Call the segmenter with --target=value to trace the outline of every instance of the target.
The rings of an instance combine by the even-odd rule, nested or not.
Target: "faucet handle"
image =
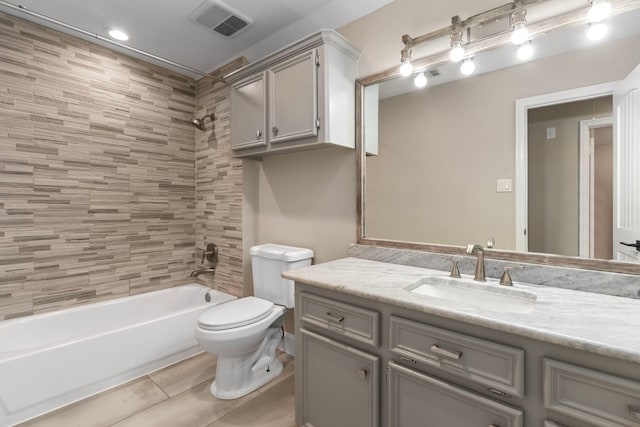
[[[209,263],[214,265],[217,264],[218,258],[218,248],[216,244],[212,243],[211,243],[207,245],[206,249],[203,253],[202,257],[201,264],[203,264],[205,260],[205,257],[209,262]]]
[[[451,270],[449,276],[450,277],[455,278],[459,278],[461,277],[460,272],[458,266],[458,260],[454,258],[442,257],[441,258],[443,259],[451,262]]]
[[[526,267],[523,265],[511,265],[509,266],[504,266],[503,268],[504,270],[502,276],[501,276],[499,284],[505,286],[513,286],[513,284],[509,271],[513,269],[523,269]]]

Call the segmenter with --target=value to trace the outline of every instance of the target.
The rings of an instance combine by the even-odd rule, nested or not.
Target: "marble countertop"
[[[428,276],[448,277],[448,272],[354,258],[345,258],[283,273],[283,277],[318,287],[336,291],[467,323],[607,356],[640,363],[640,300],[550,287],[514,283],[513,289],[536,294],[537,298],[530,312],[524,313],[505,312],[488,304],[481,305],[466,301],[456,301],[411,293],[408,289]],[[501,287],[494,282],[484,285]]]

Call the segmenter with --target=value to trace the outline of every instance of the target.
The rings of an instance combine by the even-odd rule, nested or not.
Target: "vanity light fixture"
[[[600,22],[607,18],[611,12],[612,6],[608,1],[604,0],[592,0],[590,9],[588,13],[588,20],[592,23],[596,22]]]
[[[452,17],[452,22],[453,30],[450,36],[451,40],[451,49],[449,53],[449,57],[451,61],[455,62],[459,62],[463,59],[465,54],[465,50],[462,45],[463,39],[463,33],[460,24],[460,20],[458,16]]]
[[[512,15],[512,30],[511,39],[514,45],[521,45],[526,42],[529,38],[529,31],[526,26],[526,11],[523,7],[521,1],[515,1],[516,8]]]
[[[426,86],[427,84],[427,78],[424,72],[420,72],[422,73],[417,74],[415,78],[414,79],[414,85],[418,88],[422,88]]]
[[[517,51],[517,55],[519,59],[524,61],[529,59],[533,56],[534,50],[533,46],[530,41],[528,41],[519,46],[519,47]]]
[[[401,59],[400,74],[405,77],[411,75],[413,71],[413,67],[411,61],[411,51],[406,43],[405,46],[401,51]]]
[[[602,22],[596,23],[590,23],[589,28],[587,32],[587,38],[592,41],[598,41],[604,38],[608,31],[608,27],[606,23]]]
[[[107,29],[107,32],[110,37],[116,40],[121,41],[125,41],[129,40],[129,35],[123,31],[118,29],[110,28],[112,29]]]
[[[463,62],[460,68],[461,73],[466,76],[472,75],[475,70],[475,63],[474,63],[472,58],[468,58],[463,61]]]

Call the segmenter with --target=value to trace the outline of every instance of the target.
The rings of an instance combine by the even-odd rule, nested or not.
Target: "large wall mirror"
[[[362,79],[359,86],[360,202],[360,243],[425,249],[458,254],[466,244],[495,240],[494,258],[640,273],[640,252],[617,245],[617,240],[640,241],[640,171],[639,131],[625,147],[616,146],[620,132],[634,131],[615,123],[623,82],[636,68],[640,71],[640,8],[610,17],[608,37],[595,43],[585,37],[586,25],[569,25],[534,39],[535,55],[527,61],[518,61],[513,44],[506,44],[475,54],[476,73],[463,78],[458,65],[445,60],[426,67],[427,87],[417,89],[412,78],[403,77],[395,70]],[[640,111],[630,111],[626,120],[631,120],[631,127],[640,125]],[[620,220],[635,215],[626,226],[627,234],[620,234]]]

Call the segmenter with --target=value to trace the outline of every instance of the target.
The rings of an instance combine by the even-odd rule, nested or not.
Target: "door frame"
[[[613,95],[614,89],[618,83],[618,81],[604,83],[524,98],[515,100],[515,181],[515,191],[516,209],[515,230],[516,252],[528,252],[528,130],[528,109],[590,99],[604,96]]]
[[[613,127],[613,116],[608,116],[580,121],[579,146],[579,256],[584,257],[593,258],[594,254],[594,161],[593,155],[594,151],[593,140],[591,136],[591,130],[606,127]]]

